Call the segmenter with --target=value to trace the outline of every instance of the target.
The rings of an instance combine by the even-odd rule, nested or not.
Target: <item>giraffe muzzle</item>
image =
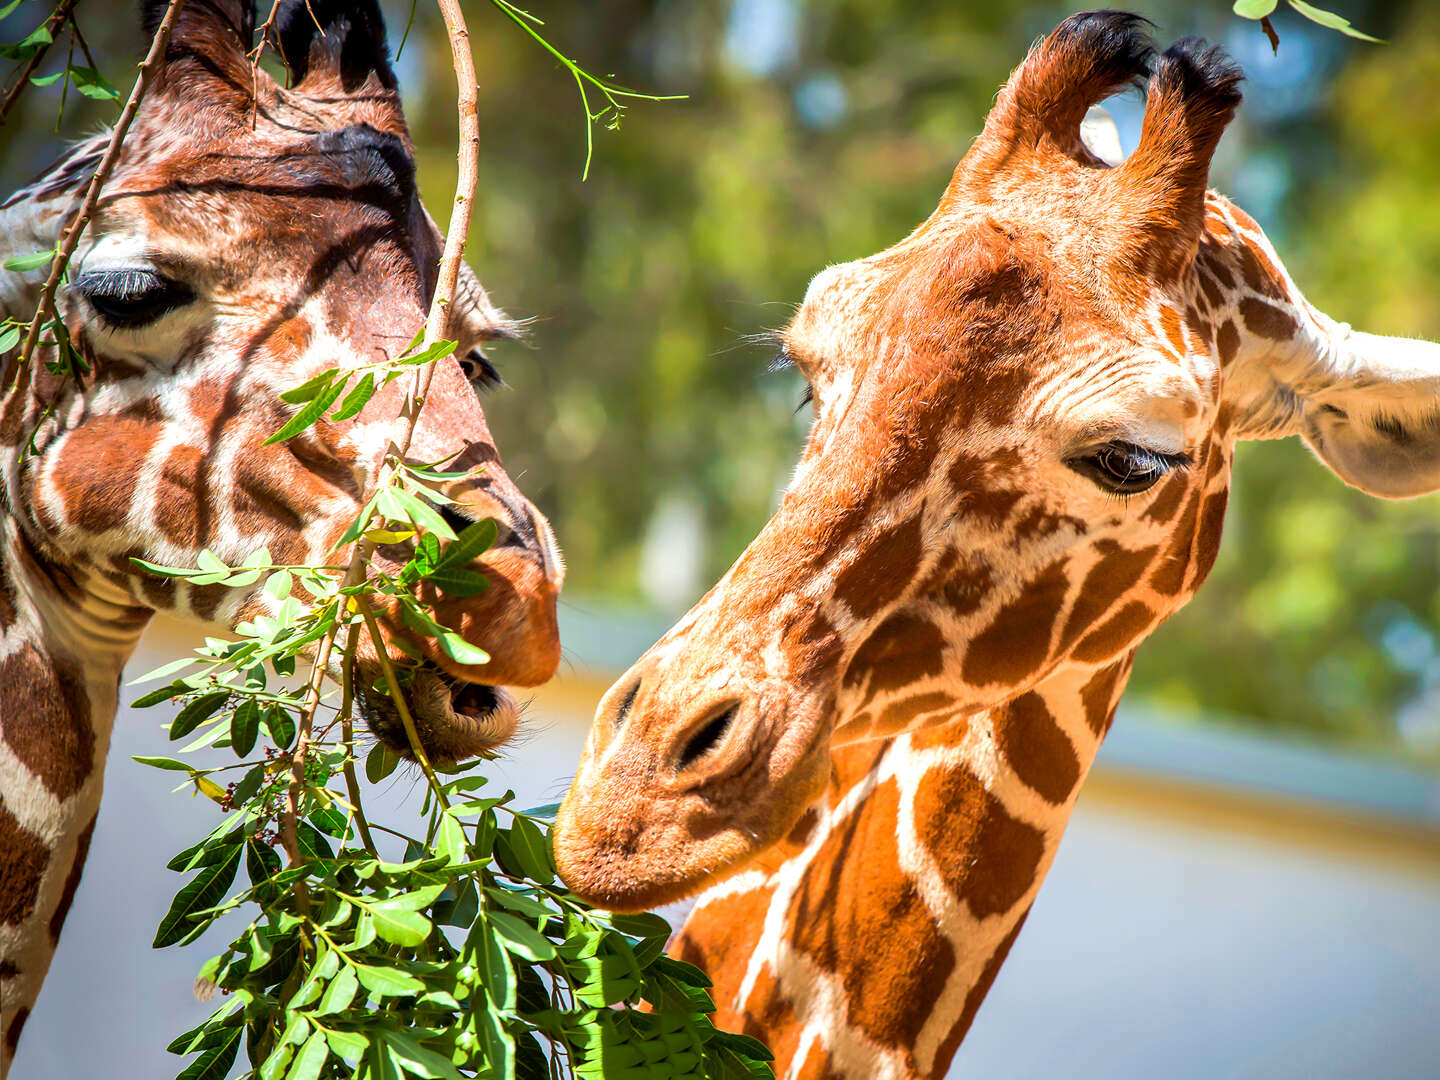
[[[434,761],[447,764],[494,751],[514,734],[519,725],[520,709],[513,696],[498,687],[456,679],[432,664],[424,663],[402,673],[402,691],[426,756]],[[414,756],[397,705],[382,686],[376,686],[379,670],[370,671],[368,665],[357,665],[356,678],[361,715],[377,738],[398,755],[408,759]]]

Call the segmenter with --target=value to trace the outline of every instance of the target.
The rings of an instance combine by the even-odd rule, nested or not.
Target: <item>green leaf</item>
[[[255,744],[258,734],[261,712],[261,706],[252,698],[247,698],[237,708],[231,720],[231,744],[237,755],[243,758],[249,755]]]
[[[332,1051],[338,1056],[347,1060],[357,1060],[364,1055],[370,1041],[364,1033],[331,1029],[325,1029],[325,1035]]]
[[[0,353],[6,352],[18,345],[21,338],[21,327],[11,324],[0,331]]]
[[[488,920],[481,920],[472,930],[468,944],[474,949],[474,961],[480,973],[480,980],[493,1004],[503,1010],[513,1010],[516,1002],[517,986],[513,968],[507,952]]]
[[[358,980],[352,968],[346,966],[328,985],[313,1015],[324,1016],[343,1011],[348,1008],[358,990]]]
[[[163,770],[193,772],[192,766],[178,760],[169,758],[132,755],[133,761]]]
[[[300,385],[280,394],[280,400],[289,404],[299,405],[311,401],[327,388],[340,374],[340,369],[332,368],[321,372]]]
[[[1235,0],[1233,7],[1234,13],[1244,18],[1257,20],[1271,14],[1276,6],[1279,0]]]
[[[80,93],[93,99],[119,101],[119,91],[95,69],[85,66],[73,66],[69,69],[72,83]]]
[[[295,724],[294,719],[286,708],[272,705],[266,708],[263,713],[263,724],[278,748],[285,749],[289,747],[295,735]]]
[[[411,366],[419,366],[439,359],[454,352],[458,343],[454,341],[440,340],[420,352],[408,355],[404,355],[391,362],[396,365]]]
[[[138,566],[154,576],[165,578],[185,578],[197,576],[200,572],[193,568],[173,567],[152,563],[132,556],[130,562]]]
[[[54,249],[48,251],[17,256],[7,259],[3,265],[5,269],[18,272],[27,272],[50,264],[55,255]]]
[[[316,1030],[310,1036],[296,1055],[290,1070],[286,1076],[286,1080],[317,1080],[329,1054],[329,1049],[322,1031]]]
[[[1333,29],[1353,38],[1373,43],[1382,43],[1381,39],[1366,34],[1353,27],[1349,20],[1335,13],[1318,8],[1301,0],[1287,0],[1290,6],[1300,14],[1311,21],[1328,28]]]
[[[491,547],[497,534],[497,525],[493,519],[487,518],[466,527],[454,542],[446,546],[437,567],[439,569],[466,565]]]
[[[367,779],[373,784],[378,783],[393,773],[398,766],[401,759],[383,743],[377,742],[374,747],[366,758],[365,769]]]
[[[383,908],[376,904],[369,909],[374,922],[376,934],[382,939],[393,944],[409,947],[417,946],[427,938],[432,928],[430,921],[418,912]]]
[[[455,541],[456,535],[438,511],[430,504],[405,488],[396,486],[385,489],[386,495],[381,504],[382,511],[389,517],[409,520],[413,525],[431,532],[444,539]]]
[[[13,13],[23,0],[13,0],[2,9],[0,9],[0,20],[3,20]]]
[[[556,955],[554,944],[527,923],[516,917],[503,912],[491,910],[485,915],[509,952],[531,961],[540,962],[554,959]]]
[[[45,76],[32,76],[30,80],[31,84],[39,87],[43,87],[51,85],[67,75],[67,71],[62,71]]]
[[[756,1061],[767,1062],[775,1060],[773,1052],[761,1041],[755,1037],[743,1034],[726,1032],[718,1029],[708,1033],[707,1043],[712,1046],[725,1047],[741,1055]]]
[[[418,995],[426,989],[421,981],[406,973],[394,968],[357,964],[354,969],[360,984],[377,997],[388,997]]]
[[[633,937],[645,938],[657,936],[669,937],[672,928],[664,918],[652,912],[644,912],[633,914],[615,914],[610,917],[611,924],[618,930]]]
[[[376,388],[374,374],[367,372],[347,394],[339,407],[329,418],[333,421],[348,420],[359,414],[373,395]]]
[[[344,381],[337,381],[324,389],[314,398],[307,403],[278,431],[265,440],[262,445],[270,445],[285,441],[291,438],[312,426],[330,407],[344,389]]]
[[[446,568],[433,571],[426,576],[426,580],[451,598],[463,598],[476,596],[486,592],[490,584],[487,577],[480,573],[466,569],[450,569]]]
[[[441,628],[441,632],[436,635],[440,649],[449,657],[459,663],[469,665],[480,665],[488,663],[491,658],[489,653],[471,644],[455,631]]]
[[[510,846],[527,877],[541,884],[548,884],[553,880],[554,864],[548,839],[534,823],[523,817],[516,817],[509,831]]]
[[[449,863],[454,864],[464,861],[468,854],[465,834],[457,819],[447,813],[441,819],[434,845],[437,854],[444,856]]]
[[[426,1048],[409,1035],[399,1031],[381,1029],[378,1037],[385,1042],[390,1053],[407,1071],[419,1077],[443,1078],[443,1080],[465,1080],[448,1058]]]
[[[329,843],[321,833],[305,821],[297,821],[296,826],[297,841],[301,851],[308,858],[329,860],[334,859],[334,852]]]
[[[224,1080],[237,1054],[244,1029],[242,1025],[232,1025],[217,1030],[213,1040],[208,1037],[202,1044],[200,1055],[179,1073],[176,1080]]]
[[[178,740],[191,732],[203,722],[219,712],[229,700],[230,692],[221,690],[209,692],[196,697],[184,706],[171,723],[169,737],[171,741]]]
[[[434,903],[447,886],[443,884],[426,885],[411,891],[374,902],[370,905],[373,910],[420,911]]]
[[[194,879],[178,892],[160,925],[151,947],[160,948],[173,944],[187,937],[195,928],[191,913],[214,907],[222,901],[237,873],[242,850],[240,845],[235,845],[222,860],[201,869]]]

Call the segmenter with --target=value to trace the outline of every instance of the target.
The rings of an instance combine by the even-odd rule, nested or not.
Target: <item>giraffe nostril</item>
[[[736,716],[739,708],[739,702],[732,702],[706,721],[687,738],[680,752],[676,763],[677,771],[682,771],[690,767],[710,752],[720,743]]]
[[[446,523],[455,532],[457,536],[467,528],[476,523],[475,519],[463,513],[455,503],[437,501],[440,514]]]

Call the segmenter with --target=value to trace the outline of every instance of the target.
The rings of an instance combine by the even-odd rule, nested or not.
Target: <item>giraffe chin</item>
[[[457,679],[427,661],[413,670],[404,692],[407,706],[426,755],[434,762],[447,764],[492,752],[508,740],[518,728],[520,709],[514,698],[501,688]],[[360,713],[374,735],[401,758],[414,759],[398,708],[389,696],[374,689],[379,672],[361,663],[356,670],[357,699]]]

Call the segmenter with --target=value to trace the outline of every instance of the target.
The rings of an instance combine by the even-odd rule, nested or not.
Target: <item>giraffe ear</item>
[[[1084,144],[1081,128],[1089,108],[1128,83],[1136,83],[1148,73],[1153,47],[1145,28],[1151,24],[1142,17],[1118,11],[1092,11],[1071,16],[1035,45],[1001,90],[980,135],[957,168],[953,182],[971,198],[983,201],[996,185],[1010,178],[1021,184],[1052,175],[1055,162],[1066,158],[1093,167],[1106,164]]]
[[[338,79],[345,93],[354,93],[373,73],[383,88],[395,90],[396,82],[391,66],[385,25],[376,0],[282,0],[276,22],[276,44],[296,86],[302,89],[308,79]]]
[[[1239,86],[1244,73],[1222,50],[1194,37],[1175,42],[1157,61],[1149,86],[1140,140],[1134,153],[1103,179],[1109,193],[1121,265],[1147,278],[1163,280],[1177,277],[1193,262],[1203,226],[1205,193],[1211,159],[1220,138],[1241,100]]]
[[[162,91],[201,82],[206,83],[206,101],[249,109],[252,87],[248,55],[254,34],[254,10],[252,0],[189,0],[181,10],[166,52],[163,65],[157,75],[157,90]],[[168,7],[166,0],[142,0],[141,13],[145,34],[153,35]]]
[[[1299,434],[1316,454],[1343,482],[1380,498],[1410,498],[1440,490],[1440,343],[1362,333],[1310,309],[1288,339],[1276,342],[1261,354],[1240,358],[1226,376],[1226,394],[1236,412],[1236,437],[1260,439]]]
[[[1410,498],[1440,490],[1440,343],[1352,332],[1348,326],[1335,327],[1336,350],[1329,358],[1331,380],[1304,392],[1301,434],[1317,455],[1346,483],[1382,498]]]

